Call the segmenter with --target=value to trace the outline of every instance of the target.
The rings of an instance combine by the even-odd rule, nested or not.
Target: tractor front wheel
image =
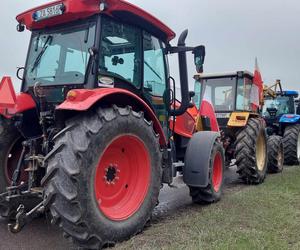
[[[286,127],[285,129],[283,137],[284,157],[284,163],[287,165],[298,165],[300,161],[300,124],[296,124]]]
[[[138,113],[133,111],[129,108],[119,108],[115,106],[111,108],[94,110],[85,115],[74,118],[67,123],[67,127],[56,137],[55,146],[46,158],[47,173],[43,181],[45,186],[45,194],[44,201],[46,208],[50,208],[53,220],[63,228],[65,235],[72,238],[74,243],[85,249],[98,249],[106,245],[110,245],[126,239],[142,230],[158,201],[158,197],[161,184],[161,168],[162,161],[159,140],[152,127],[152,123],[145,120],[142,112]]]
[[[197,187],[189,186],[190,191],[190,195],[194,203],[203,204],[207,204],[219,201],[221,198],[223,188],[224,174],[224,152],[223,148],[221,144],[216,141],[211,152],[211,156],[209,168],[209,184],[205,187]]]
[[[249,184],[258,184],[263,182],[266,176],[267,168],[267,141],[265,129],[265,125],[263,120],[259,118],[250,118],[247,124],[237,135],[235,145],[235,155],[237,168],[237,172],[240,176],[242,180]]]
[[[283,146],[282,139],[280,136],[272,135],[273,136],[269,136],[267,141],[268,153],[268,172],[273,173],[279,173],[283,171],[283,159],[284,161]]]

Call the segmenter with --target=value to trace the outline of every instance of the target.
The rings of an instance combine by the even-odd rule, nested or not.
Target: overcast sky
[[[300,0],[253,0],[249,1],[233,0],[190,0],[180,1],[168,0],[160,1],[138,0],[129,1],[143,8],[163,21],[179,35],[185,28],[189,28],[188,45],[205,45],[207,54],[205,64],[205,72],[221,72],[246,69],[253,72],[255,57],[257,57],[263,78],[266,83],[272,83],[277,79],[281,79],[285,89],[300,89],[300,72],[299,68],[300,44]],[[1,23],[0,48],[0,76],[7,75],[14,76],[17,66],[24,65],[30,33],[26,32],[20,33],[16,32],[16,25],[15,16],[22,11],[49,1],[41,0],[1,0],[1,12],[0,19]],[[177,78],[177,67],[172,66],[172,73]],[[195,69],[189,66],[191,79]],[[178,39],[174,39],[173,44],[175,45]],[[172,61],[172,65],[176,64]]]

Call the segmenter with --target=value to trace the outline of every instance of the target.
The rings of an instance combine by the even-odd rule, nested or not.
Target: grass
[[[137,235],[126,242],[116,245],[116,249],[211,249],[221,250],[226,249],[230,250],[255,249],[281,249],[300,249],[300,167],[292,167],[284,170],[283,174],[269,175],[264,184],[256,186],[252,186],[240,189],[236,189],[227,191],[219,203],[207,206],[191,205],[181,210],[170,216],[155,222],[141,234]]]

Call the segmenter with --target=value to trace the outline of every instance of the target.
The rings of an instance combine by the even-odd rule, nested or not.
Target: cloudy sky
[[[246,69],[253,72],[255,57],[257,57],[262,74],[265,83],[272,83],[277,79],[281,79],[285,89],[295,89],[300,90],[300,63],[299,59],[300,53],[300,4],[298,0],[253,0],[249,1],[235,0],[191,0],[181,1],[167,0],[161,1],[129,0],[133,3],[145,9],[166,23],[179,35],[182,30],[189,28],[189,35],[187,41],[188,45],[205,45],[207,54],[205,65],[205,72],[221,72]],[[0,66],[0,76],[7,75],[14,76],[17,66],[24,66],[30,32],[19,33],[15,31],[16,24],[15,17],[19,12],[49,1],[43,0],[1,0],[1,10],[0,21],[1,25],[0,48],[1,61]],[[175,63],[171,58],[173,74],[177,79]],[[189,66],[192,77],[194,68]],[[172,43],[176,45],[176,40]],[[16,85],[19,83],[15,79]]]

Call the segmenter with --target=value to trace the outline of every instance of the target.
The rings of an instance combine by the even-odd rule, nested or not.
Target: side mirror
[[[19,32],[23,32],[25,29],[25,25],[24,25],[21,23],[19,23],[16,27],[17,31]]]
[[[194,62],[196,67],[196,71],[199,73],[203,73],[203,66],[205,58],[205,48],[202,44],[201,46],[198,46],[193,49],[194,58]]]
[[[18,67],[17,70],[16,75],[18,79],[22,81],[24,77],[24,73],[25,67]]]

